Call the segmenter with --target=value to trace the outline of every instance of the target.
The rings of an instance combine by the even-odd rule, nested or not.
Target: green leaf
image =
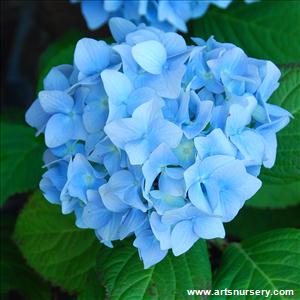
[[[18,292],[28,299],[35,300],[50,300],[51,294],[50,287],[30,268],[26,264],[26,263],[18,249],[11,239],[11,234],[14,224],[14,220],[8,216],[2,215],[1,218],[1,255],[0,260],[1,276],[1,289],[0,291],[2,296],[12,290],[18,290]]]
[[[39,60],[39,71],[40,69],[37,88],[38,92],[43,89],[43,81],[45,77],[52,67],[63,64],[73,64],[73,58],[75,47],[77,42],[82,36],[82,34],[76,30],[70,30],[58,40],[49,46],[46,50],[41,56]]]
[[[42,156],[44,148],[42,138],[37,139],[34,135],[34,130],[26,126],[20,125],[16,125],[9,123],[1,122],[1,150],[0,154],[1,170],[0,175],[1,173],[1,189],[0,204],[2,205],[8,197],[17,193],[26,192],[37,187],[42,173]]]
[[[226,234],[230,237],[235,239],[243,239],[248,238],[260,233],[275,229],[287,227],[297,227],[299,224],[299,215],[300,207],[299,205],[295,207],[291,207],[283,209],[266,209],[256,208],[244,206],[234,220],[230,222],[225,224]]]
[[[300,14],[300,1],[262,1],[247,5],[244,3],[233,3],[225,10],[215,7],[211,7],[205,16],[191,23],[193,35],[206,39],[213,35],[219,42],[230,42],[239,46],[249,55],[258,58],[270,60],[278,64],[295,63],[299,63],[300,43],[300,28],[299,24]]]
[[[213,290],[219,289],[243,290],[294,290],[296,294],[300,292],[300,230],[296,229],[280,229],[265,233],[244,241],[240,244],[236,243],[231,244],[223,254],[221,266],[214,281]],[[212,296],[212,299],[230,299],[226,296]],[[271,296],[269,299],[287,299],[282,297]],[[261,296],[251,296],[252,299],[262,299]],[[296,297],[287,297],[290,299],[299,299],[299,293]],[[240,299],[250,299],[250,296],[239,298]]]
[[[283,208],[296,205],[300,203],[300,181],[293,182],[288,184],[279,184],[281,185],[272,184],[263,181],[263,186],[250,200],[246,202],[246,205],[259,208]]]
[[[84,289],[87,282],[89,272],[94,269],[96,262],[96,255],[101,247],[93,231],[85,229],[80,229],[75,226],[75,219],[73,215],[62,215],[60,207],[50,204],[42,197],[40,193],[36,193],[25,206],[18,218],[15,231],[15,239],[22,253],[30,265],[46,279],[68,291],[76,291],[80,292]]]
[[[104,285],[107,289],[107,293],[110,300],[155,299],[169,300],[176,299],[186,299],[186,289],[206,289],[211,287],[211,272],[206,243],[201,240],[191,249],[186,254],[176,257],[170,254],[161,262],[154,266],[145,270],[140,260],[136,249],[132,246],[132,242],[121,242],[113,249],[104,249],[99,254],[97,262],[97,270],[102,276]],[[191,297],[188,299],[195,299]]]
[[[101,300],[105,299],[105,288],[101,285],[100,280],[100,279],[96,273],[96,272],[92,271],[94,272],[90,272],[87,283],[84,289],[80,294],[77,299],[78,300]]]

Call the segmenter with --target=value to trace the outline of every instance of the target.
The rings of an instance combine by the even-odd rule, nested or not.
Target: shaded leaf
[[[221,266],[215,277],[213,289],[248,290],[295,290],[295,297],[288,296],[289,299],[298,299],[297,292],[299,293],[300,289],[300,230],[296,229],[280,229],[265,233],[244,241],[240,244],[236,243],[230,245],[223,254]],[[212,296],[211,299],[228,299],[228,296]],[[262,299],[260,295],[252,295],[250,299]],[[284,299],[286,298],[275,296],[270,296],[269,299]],[[246,299],[245,296],[240,299]]]
[[[1,215],[1,257],[0,261],[1,275],[1,296],[12,290],[18,290],[26,299],[37,300],[50,300],[51,292],[49,285],[40,278],[32,269],[28,267],[17,247],[11,239],[11,234],[14,224],[14,220],[7,216]]]
[[[36,138],[34,134],[34,130],[26,126],[13,124],[4,122],[1,122],[1,150],[0,154],[1,170],[1,191],[0,204],[2,205],[8,197],[14,194],[29,191],[37,187],[42,173],[42,156],[44,149],[42,138]]]
[[[62,215],[59,206],[51,205],[44,199],[40,193],[35,193],[26,205],[18,218],[15,231],[15,239],[22,253],[30,265],[46,279],[68,291],[83,291],[87,282],[89,272],[94,269],[96,262],[96,255],[101,247],[93,232],[89,230],[80,229],[75,226],[75,219],[73,215]]]
[[[193,35],[206,39],[213,35],[219,42],[230,42],[235,44],[240,47],[249,55],[257,58],[270,60],[278,64],[299,63],[300,43],[300,28],[299,24],[300,14],[300,1],[260,1],[247,5],[242,2],[236,2],[231,4],[228,9],[224,10],[212,6],[206,14],[201,18],[191,23]]]
[[[175,299],[187,299],[186,289],[206,289],[211,287],[211,272],[207,249],[205,241],[201,240],[191,249],[186,253],[175,258],[171,253],[161,262],[154,266],[145,270],[138,256],[137,250],[133,247],[131,242],[121,242],[113,249],[103,249],[98,257],[97,264],[97,271],[102,275],[109,299],[114,300],[137,299],[166,299],[170,300]],[[188,299],[195,299],[191,297]]]

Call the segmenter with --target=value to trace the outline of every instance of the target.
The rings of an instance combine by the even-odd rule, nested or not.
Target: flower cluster
[[[123,17],[137,24],[143,22],[164,30],[167,31],[172,31],[179,30],[183,32],[187,32],[187,27],[186,23],[190,20],[202,17],[206,12],[210,5],[212,4],[224,9],[228,7],[232,0],[185,0],[183,1],[173,0],[93,0],[69,0],[73,3],[81,2],[81,10],[89,28],[92,30],[97,29],[107,22],[110,17]],[[243,0],[247,3],[251,3],[258,0]]]
[[[46,171],[39,185],[49,203],[61,205],[63,215],[74,212],[76,216],[76,225],[83,228],[92,228],[101,242],[111,247],[112,241],[121,240],[129,236],[135,236],[134,245],[138,250],[146,268],[162,260],[170,248],[176,256],[187,251],[199,238],[208,239],[225,236],[223,223],[232,220],[246,201],[256,193],[262,184],[257,177],[262,165],[268,168],[273,166],[276,154],[276,133],[289,122],[290,114],[282,108],[267,103],[270,96],[278,86],[279,70],[272,62],[250,58],[239,48],[230,43],[219,43],[212,38],[207,41],[194,37],[195,45],[189,47],[181,36],[173,32],[165,32],[143,25],[136,26],[126,19],[114,18],[110,20],[110,28],[116,43],[109,45],[102,41],[86,38],[78,41],[74,55],[74,65],[62,65],[53,68],[44,80],[44,89],[26,113],[27,122],[45,136],[45,142],[48,148],[44,156]]]

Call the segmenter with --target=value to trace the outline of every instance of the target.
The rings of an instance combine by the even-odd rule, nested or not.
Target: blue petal
[[[121,57],[122,61],[123,71],[126,76],[129,76],[130,79],[134,79],[139,69],[139,67],[137,63],[135,61],[132,55],[130,46],[126,44],[119,44],[121,45],[117,45],[113,46],[113,48]]]
[[[161,250],[167,250],[171,248],[171,227],[162,223],[160,217],[157,213],[153,212],[150,217],[150,223],[152,231],[155,236],[160,243],[160,246]]]
[[[86,75],[91,75],[100,72],[108,66],[110,62],[111,50],[109,46],[103,41],[97,41],[93,39],[87,38],[83,38],[77,42],[74,54],[74,62],[77,67],[82,73]]]
[[[99,192],[101,196],[103,203],[108,210],[112,212],[116,212],[118,213],[126,211],[129,207],[129,206],[122,201],[111,189],[108,182],[99,188]]]
[[[134,32],[130,33],[126,36],[126,43],[132,46],[133,46],[140,43],[148,41],[155,41],[160,42],[159,35],[158,37],[157,33],[152,31],[147,28],[143,28],[141,29],[135,30]]]
[[[41,106],[39,101],[38,99],[34,101],[30,107],[26,112],[25,117],[26,122],[31,126],[35,128],[39,131],[42,131],[46,125],[50,117],[50,115],[45,112]]]
[[[184,198],[164,194],[158,190],[154,190],[150,192],[150,194],[151,198],[150,198],[153,205],[158,214],[163,215],[166,211],[171,210],[182,207],[184,206],[186,202]]]
[[[108,109],[105,103],[99,101],[95,101],[86,105],[82,116],[85,129],[90,133],[94,133],[103,130],[105,124],[107,119],[108,113]]]
[[[178,256],[188,251],[199,238],[195,233],[193,229],[193,223],[189,220],[185,221],[184,221],[177,223],[172,231],[171,238],[172,249],[174,256]]]
[[[187,32],[187,28],[185,22],[181,17],[180,15],[176,14],[172,6],[175,4],[169,1],[160,1],[158,4],[158,20],[161,22],[166,20],[178,29],[183,32]]]
[[[264,160],[265,150],[265,144],[263,139],[261,135],[252,130],[246,130],[241,133],[230,137],[231,142],[236,146],[241,153],[243,157],[244,160],[246,160],[246,163],[257,164],[262,164],[263,158]]]
[[[135,89],[130,95],[126,102],[127,102],[127,112],[131,115],[136,108],[141,105],[152,100],[157,101],[157,103],[161,103],[162,99],[161,98],[157,96],[156,92],[152,89],[147,87],[140,87],[142,88]]]
[[[188,139],[184,137],[181,141],[179,145],[173,150],[173,152],[177,158],[178,159],[178,163],[185,168],[187,168],[195,162],[196,152],[196,151],[193,140],[188,140]]]
[[[163,43],[167,52],[168,57],[171,57],[176,55],[181,54],[187,50],[186,42],[182,36],[176,33],[172,32],[168,32],[164,34]]]
[[[198,155],[201,160],[208,156],[211,156],[219,154],[220,155],[227,155],[235,157],[236,153],[236,149],[234,147],[230,142],[225,135],[219,128],[215,129],[205,137],[196,137],[194,140],[195,146],[197,150]]]
[[[66,93],[61,91],[42,91],[39,93],[39,97],[40,103],[42,107],[45,112],[50,114],[59,113],[70,113],[73,107],[74,103],[73,98]]]
[[[195,220],[194,227],[193,226],[194,231],[200,238],[205,239],[224,238],[225,236],[225,232],[223,224],[221,219],[217,217],[205,215],[202,215],[204,216],[199,217]]]
[[[113,70],[107,69],[107,70],[102,71],[101,76],[105,90],[109,98],[109,101],[112,101],[114,104],[118,105],[125,101],[133,90],[133,87],[130,81],[123,73]]]
[[[68,78],[56,67],[55,67],[53,68],[52,68],[45,78],[43,82],[45,91],[46,90],[58,90],[62,91],[67,89],[70,86]]]
[[[109,12],[113,12],[116,11],[121,8],[122,2],[124,1],[120,0],[104,0],[104,9]]]
[[[146,192],[149,192],[154,181],[157,176],[161,171],[162,168],[168,165],[175,165],[177,164],[177,160],[176,158],[170,150],[168,146],[164,144],[162,144],[154,150],[151,154],[149,158],[144,164],[142,168],[143,173],[145,178],[145,188]]]
[[[278,81],[281,75],[280,71],[277,66],[275,66],[272,62],[268,61],[267,60],[264,67],[265,77],[257,92],[259,99],[265,102],[269,99],[272,93],[277,89],[279,85]]]
[[[182,64],[175,69],[163,69],[162,74],[156,75],[146,73],[141,75],[135,79],[135,84],[137,87],[146,86],[153,88],[157,93],[161,97],[173,99],[177,98],[180,94],[181,86],[182,79],[186,69],[186,67]]]
[[[45,133],[45,142],[47,146],[48,147],[52,148],[60,146],[72,139],[74,132],[74,125],[71,118],[63,114],[54,114],[49,120],[46,126]]]
[[[223,213],[223,217],[222,221],[227,222],[233,219],[243,205],[245,201],[252,197],[258,190],[261,186],[261,181],[255,177],[247,173],[244,166],[242,162],[237,159],[229,164],[222,166],[213,172],[213,179],[219,182],[220,194],[220,199]]]
[[[176,125],[173,123],[163,119],[155,121],[153,125],[153,127],[150,134],[149,135],[149,140],[154,144],[158,145],[162,143],[164,143],[168,145],[168,146],[172,148],[176,148],[180,143],[183,133],[181,129]]]
[[[81,7],[82,13],[87,23],[88,27],[92,30],[96,29],[101,26],[105,23],[109,16],[108,12],[105,11],[103,7],[102,2],[101,0],[95,0],[91,1],[87,0],[83,0],[81,3]]]
[[[243,74],[245,71],[246,64],[245,62],[246,56],[242,49],[236,47],[227,51],[221,56],[218,59],[212,60],[207,61],[207,64],[213,73],[217,80],[221,79],[222,74],[228,74],[232,75],[239,74]]]
[[[143,130],[142,125],[144,124],[138,124],[135,120],[131,118],[129,118],[125,119],[115,120],[105,126],[104,131],[113,143],[114,144],[118,147],[122,149],[124,149],[125,146],[128,142],[140,139],[143,134]]]
[[[200,211],[208,213],[212,213],[212,209],[210,205],[209,204],[208,200],[204,194],[202,189],[200,183],[195,183],[189,188],[188,192],[189,198],[192,204],[200,210]]]
[[[88,200],[87,205],[84,206],[82,218],[83,218],[83,221],[89,228],[96,229],[100,228],[106,225],[109,221],[111,217],[112,213],[107,210],[103,205],[99,194],[98,191],[88,190],[87,192],[87,196]]]
[[[144,268],[146,269],[159,262],[167,255],[167,250],[161,250],[159,241],[157,240],[150,229],[146,229],[148,230],[141,231],[137,236],[133,244],[139,250],[139,254],[144,264]]]
[[[129,158],[131,164],[134,165],[142,165],[148,158],[151,152],[151,147],[148,141],[144,139],[139,139],[137,140],[131,141],[126,144],[124,148]]]
[[[136,45],[132,48],[132,53],[133,57],[135,60],[143,69],[152,74],[160,74],[162,73],[162,69],[165,63],[167,58],[167,54],[165,49],[163,45],[161,43],[151,40],[153,41],[147,41],[140,43]]]
[[[101,227],[96,230],[96,234],[102,239],[102,242],[106,244],[114,240],[118,240],[119,238],[119,231],[121,224],[123,215],[121,214],[113,213],[115,214],[112,214],[110,219],[108,223],[104,226]]]
[[[120,241],[126,237],[130,234],[142,227],[144,223],[145,223],[147,218],[147,214],[144,213],[139,210],[133,209],[131,209],[124,217],[122,221],[122,226],[121,224],[119,233],[120,237]]]
[[[114,39],[117,43],[120,43],[125,41],[125,38],[128,34],[136,29],[136,25],[135,25],[131,22],[128,20],[122,18],[116,17],[114,17],[109,20],[109,25],[110,31]]]

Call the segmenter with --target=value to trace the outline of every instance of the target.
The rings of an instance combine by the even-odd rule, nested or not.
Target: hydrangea
[[[92,228],[100,241],[111,248],[113,242],[134,235],[134,243],[146,268],[161,261],[170,249],[177,256],[187,251],[199,239],[223,238],[225,234],[223,223],[231,221],[247,200],[253,196],[262,185],[258,177],[262,166],[270,168],[274,165],[276,154],[276,133],[289,123],[291,115],[285,110],[267,101],[278,86],[280,71],[272,62],[248,57],[241,49],[232,44],[216,42],[212,37],[207,41],[197,38],[192,39],[196,45],[188,46],[179,34],[172,32],[165,32],[143,25],[136,26],[127,20],[113,17],[110,22],[110,27],[116,43],[109,45],[102,41],[86,38],[78,41],[74,55],[74,65],[63,65],[53,68],[44,80],[44,88],[26,113],[27,122],[45,136],[46,150],[44,159],[47,169],[40,183],[40,187],[49,203],[61,205],[62,214],[75,213],[77,227]]]
[[[112,17],[123,17],[137,24],[143,22],[167,31],[172,31],[179,30],[183,32],[187,32],[187,22],[192,19],[200,18],[205,14],[211,4],[223,9],[227,8],[232,1],[233,0],[186,0],[182,1],[174,0],[94,0],[69,0],[73,3],[81,2],[81,10],[89,29],[94,30],[102,26]],[[243,0],[247,3],[251,3],[258,0]]]

